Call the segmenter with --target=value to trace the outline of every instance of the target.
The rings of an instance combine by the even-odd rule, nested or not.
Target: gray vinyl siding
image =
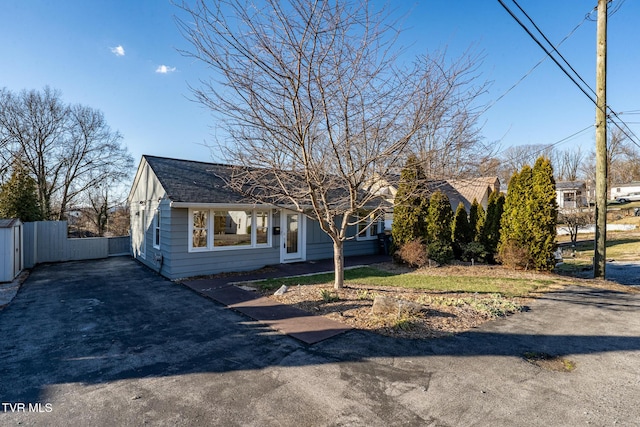
[[[280,261],[279,242],[278,236],[272,236],[272,246],[265,248],[257,248],[214,251],[189,252],[188,219],[188,208],[170,208],[162,211],[161,246],[163,258],[162,274],[169,278],[174,279],[233,271],[248,271],[258,269],[268,265],[278,264]],[[272,221],[277,224],[278,218],[275,214]],[[147,251],[156,250],[152,248]]]
[[[330,237],[322,231],[319,224],[315,221],[307,220],[307,260],[316,260],[333,258],[333,243]],[[354,238],[344,242],[344,256],[350,256],[376,254],[378,253],[377,240],[357,240]],[[348,229],[347,236],[353,236],[356,234],[356,227],[353,226]]]

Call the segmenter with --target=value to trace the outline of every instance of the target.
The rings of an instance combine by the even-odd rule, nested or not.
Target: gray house
[[[232,166],[143,155],[128,197],[131,217],[132,257],[170,279],[235,271],[247,271],[274,264],[333,258],[332,241],[320,228],[318,223],[297,212],[269,205],[256,204],[228,188],[224,181],[232,172]],[[377,233],[382,231],[382,220],[377,221],[359,232],[354,225],[350,235],[354,237],[344,243],[344,256],[373,254],[378,252]]]

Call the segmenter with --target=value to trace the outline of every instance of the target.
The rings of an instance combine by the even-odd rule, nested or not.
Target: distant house
[[[463,203],[468,212],[474,199],[486,209],[488,204],[488,199],[491,192],[496,191],[500,192],[500,181],[498,177],[481,177],[477,178],[473,178],[453,180],[432,180],[428,181],[427,186],[430,193],[437,191],[441,191],[448,197],[453,210],[455,211],[459,203]],[[382,179],[378,178],[371,187],[371,191],[375,192],[384,197],[392,204],[399,184],[400,177],[396,175],[387,179]]]
[[[559,210],[565,210],[576,209],[588,206],[586,182],[581,181],[561,181],[556,183],[556,198]]]
[[[141,160],[128,197],[131,219],[131,245],[134,258],[170,279],[224,272],[251,270],[274,264],[331,258],[333,254],[332,241],[320,228],[318,223],[297,212],[269,205],[256,204],[230,189],[225,183],[234,169],[227,165],[159,157],[144,155]],[[383,221],[371,219],[374,223],[359,233],[355,226],[351,227],[349,236],[355,237],[344,243],[344,256],[372,254],[378,251],[377,234],[383,230]]]
[[[486,210],[488,203],[489,196],[493,191],[501,192],[499,177],[493,177],[482,177],[465,179],[451,180],[446,181],[462,196],[462,198],[466,201],[465,206],[468,210],[474,199]]]
[[[626,196],[632,193],[640,192],[640,182],[631,182],[633,183],[619,184],[612,184],[610,191],[610,199],[615,199]]]

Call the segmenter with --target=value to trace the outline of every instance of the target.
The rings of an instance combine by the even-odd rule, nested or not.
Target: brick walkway
[[[347,331],[351,328],[341,323],[321,316],[317,316],[296,308],[280,303],[251,291],[246,290],[234,285],[235,283],[326,272],[333,270],[333,259],[276,265],[268,271],[258,272],[250,272],[246,274],[231,276],[223,276],[206,279],[184,280],[182,284],[204,296],[209,298],[283,333],[295,338],[307,344],[313,344]],[[389,261],[391,257],[383,255],[345,257],[345,267],[352,267]]]

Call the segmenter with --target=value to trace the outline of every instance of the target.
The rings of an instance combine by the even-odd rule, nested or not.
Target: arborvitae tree
[[[550,270],[555,266],[554,251],[556,246],[557,224],[557,208],[556,189],[552,166],[549,159],[541,157],[536,161],[532,171],[532,190],[529,211],[532,222],[530,230],[529,251],[535,270]]]
[[[530,219],[527,214],[529,207],[528,199],[531,193],[532,181],[532,172],[530,166],[525,165],[519,173],[515,171],[509,182],[503,213],[501,220],[501,234],[498,246],[498,256],[501,262],[506,265],[523,267],[527,268],[531,263],[528,253],[527,242],[529,233]]]
[[[471,235],[470,241],[480,241],[481,233],[484,225],[485,219],[485,213],[484,209],[481,204],[478,203],[477,199],[474,198],[473,202],[470,208],[469,215],[469,228]]]
[[[452,231],[453,212],[448,197],[440,191],[436,191],[431,197],[429,203],[427,219],[427,245],[430,258],[440,263],[446,263],[453,257],[452,244]]]
[[[462,202],[460,202],[456,210],[452,225],[452,239],[454,256],[458,259],[461,259],[465,246],[472,241],[473,236],[467,215],[467,212]]]
[[[527,165],[523,167],[520,173],[515,173],[509,185],[501,223],[501,235],[498,247],[498,254],[504,264],[528,268],[532,267],[539,270],[551,269],[554,265],[553,252],[555,245],[557,210],[555,188],[555,183],[553,179],[553,170],[548,159],[539,158],[536,162],[534,169]]]
[[[18,218],[24,222],[38,221],[43,219],[43,217],[38,203],[37,186],[35,179],[31,177],[21,161],[17,158],[13,163],[13,170],[10,179],[5,183],[0,186],[0,218]]]
[[[497,251],[497,247],[500,240],[501,228],[501,220],[503,213],[505,201],[505,195],[499,192],[495,191],[489,195],[486,216],[479,235],[479,241],[484,247],[487,252],[487,260],[490,262],[494,262],[494,258]]]
[[[394,216],[392,226],[392,231],[393,245],[396,250],[403,245],[418,239],[424,239],[426,235],[426,220],[429,202],[426,189],[426,176],[416,157],[412,154],[408,159],[406,165],[401,172],[400,180],[394,202]]]

